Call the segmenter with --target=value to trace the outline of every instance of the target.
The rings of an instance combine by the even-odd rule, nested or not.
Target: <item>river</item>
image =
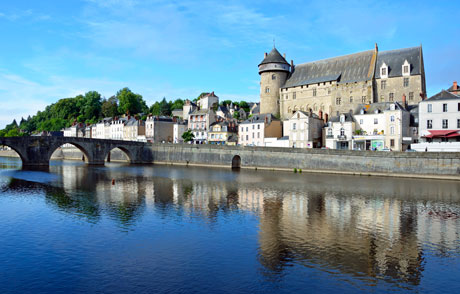
[[[103,167],[89,167],[80,162],[52,161],[49,171],[23,171],[19,159],[0,157],[0,293],[9,293],[302,293],[411,292],[426,293],[460,293],[460,182],[261,171],[169,166],[133,166],[110,163]]]

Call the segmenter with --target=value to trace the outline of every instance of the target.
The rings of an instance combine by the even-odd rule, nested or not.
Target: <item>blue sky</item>
[[[149,105],[165,96],[167,99],[193,98],[205,91],[214,91],[222,99],[258,101],[259,89],[258,63],[263,59],[263,53],[271,50],[275,38],[277,48],[296,64],[372,49],[376,41],[381,51],[423,45],[428,95],[449,87],[454,80],[460,80],[460,26],[457,1],[380,1],[376,2],[356,1],[257,1],[204,1],[118,0],[14,1],[0,0],[0,34],[2,38],[0,49],[0,128],[13,120],[30,115],[61,98],[74,96],[93,89],[108,97],[125,86],[142,95]]]

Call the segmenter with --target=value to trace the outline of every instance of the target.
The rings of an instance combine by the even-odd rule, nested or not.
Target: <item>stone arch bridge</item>
[[[91,165],[103,165],[107,156],[112,149],[118,148],[125,152],[129,159],[130,163],[137,164],[152,163],[153,159],[152,151],[147,143],[131,141],[81,138],[73,137],[31,136],[17,137],[0,138],[0,145],[7,146],[17,152],[21,159],[23,166],[48,166],[52,154],[60,147],[65,144],[71,144],[78,148],[84,154],[86,162]]]

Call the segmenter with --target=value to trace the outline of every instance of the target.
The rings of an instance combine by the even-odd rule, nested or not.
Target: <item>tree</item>
[[[118,115],[119,114],[118,109],[118,102],[116,97],[114,96],[113,96],[108,99],[104,99],[102,102],[101,107],[101,112],[104,118],[105,117],[114,117]]]
[[[193,133],[192,134],[191,130],[188,130],[182,134],[182,137],[185,142],[189,142],[193,141],[195,137]]]
[[[165,96],[159,104],[160,110],[160,114],[165,116],[169,116],[171,115],[171,111],[169,103],[166,101]]]
[[[118,109],[119,113],[124,113],[133,115],[140,113],[147,112],[148,108],[145,102],[140,94],[136,94],[132,92],[129,88],[124,88],[117,92],[116,97],[119,103]]]
[[[224,100],[219,104],[222,106],[230,105],[232,102],[231,100]]]
[[[245,101],[240,101],[239,103],[239,107],[244,109],[247,112],[249,112],[250,108],[248,103]]]
[[[183,109],[183,106],[185,102],[183,101],[185,100],[180,99],[176,99],[175,101],[170,104],[170,107],[171,111],[177,109]]]
[[[233,114],[233,118],[237,119],[237,121],[240,117],[240,113],[237,111],[236,110]]]
[[[101,107],[102,105],[101,100],[101,96],[98,92],[94,91],[89,91],[91,92],[87,92],[83,98],[83,106],[81,110],[82,120],[84,122],[92,122],[97,121],[99,117],[100,119],[101,113]]]
[[[152,115],[156,115],[157,116],[161,115],[160,107],[160,103],[158,101],[156,102],[151,106],[149,110]]]

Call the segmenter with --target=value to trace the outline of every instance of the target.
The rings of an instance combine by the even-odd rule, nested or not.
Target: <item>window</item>
[[[409,78],[404,78],[403,81],[403,85],[404,87],[408,87],[409,85]]]
[[[296,92],[293,92],[293,99],[296,99]]]
[[[374,118],[374,124],[378,124],[378,118]]]
[[[350,103],[354,102],[353,101],[353,97],[351,95],[350,97]]]
[[[460,103],[458,103],[458,111],[460,111]]]
[[[255,125],[252,125],[252,129],[254,130],[255,129]]]
[[[385,100],[384,95],[381,95],[380,100],[381,98],[381,102],[384,102]]]
[[[257,138],[260,138],[260,132],[257,133]]]
[[[317,89],[313,89],[313,96],[316,96],[317,94]]]
[[[460,128],[460,119],[457,119],[457,128]]]
[[[362,103],[366,103],[366,97],[368,96],[362,96]]]
[[[331,89],[329,87],[327,90],[328,94],[331,94]]]
[[[393,116],[394,115],[390,116],[390,121],[393,122],[395,121],[395,117]]]
[[[427,120],[427,129],[432,129],[432,120]]]
[[[293,123],[292,126],[292,130],[296,130],[296,123]]]
[[[394,130],[395,132],[394,126],[391,126],[390,129],[390,134],[393,135],[394,135]]]
[[[409,66],[408,65],[404,65],[403,68],[403,73],[407,74],[408,72],[409,74]]]
[[[386,81],[381,81],[381,88],[383,91],[386,87]]]
[[[442,122],[442,127],[443,129],[447,129],[448,127],[448,120],[447,119],[443,119]]]
[[[268,87],[265,88],[265,93],[270,93],[270,88]]]
[[[341,97],[337,97],[336,100],[336,105],[340,105],[341,103]]]
[[[341,128],[340,131],[340,136],[345,136],[345,132],[344,128]]]
[[[394,139],[390,139],[390,147],[394,147],[395,145],[395,140]]]
[[[252,137],[254,140],[255,136],[255,133],[252,133]]]
[[[428,104],[427,107],[427,112],[430,113],[432,112],[432,104]]]
[[[363,119],[360,119],[360,123],[362,126],[363,122]]]
[[[246,132],[248,132],[248,127],[246,127]]]
[[[444,103],[443,106],[443,112],[447,112],[447,103]]]
[[[389,93],[389,101],[392,102],[393,102],[394,97],[394,93]]]
[[[385,67],[381,69],[381,74],[382,76],[386,76],[387,75],[387,71],[385,70],[387,70]]]
[[[276,80],[276,75],[274,73],[272,76],[272,80]]]
[[[260,129],[260,124],[258,124],[257,127],[257,129]]]
[[[413,92],[409,92],[409,101],[413,101],[414,95],[414,93]]]
[[[330,127],[328,130],[328,136],[332,136],[332,130]]]
[[[249,139],[249,136],[247,134],[246,136],[246,141],[250,140]]]

